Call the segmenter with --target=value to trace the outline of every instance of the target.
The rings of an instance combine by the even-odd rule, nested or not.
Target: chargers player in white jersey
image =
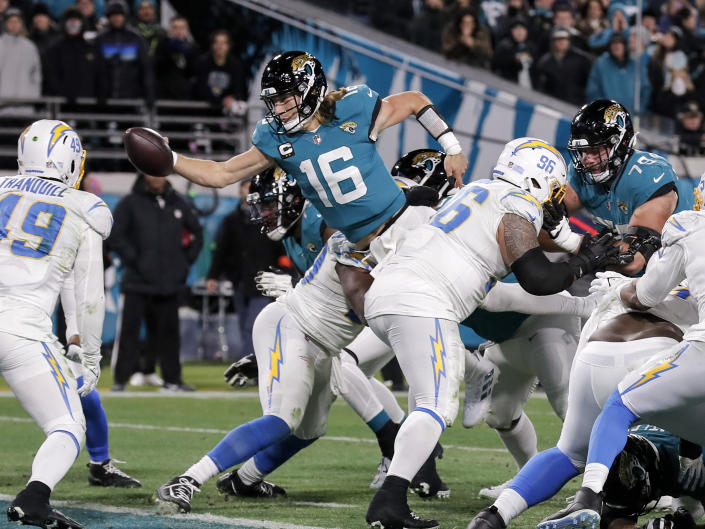
[[[112,226],[112,216],[106,204],[95,195],[76,189],[82,176],[85,156],[79,137],[73,129],[61,121],[41,119],[25,129],[18,139],[18,176],[0,178],[0,266],[4,272],[0,277],[0,372],[22,405],[48,436],[34,458],[29,484],[13,500],[7,512],[9,520],[40,527],[79,528],[83,526],[50,507],[49,499],[51,491],[69,469],[80,452],[85,436],[85,424],[78,395],[88,394],[95,386],[100,374],[100,349],[104,310],[102,239],[108,235]],[[62,283],[72,269],[74,274],[79,331],[83,340],[82,377],[75,380],[52,330],[51,320]]]
[[[421,519],[411,512],[406,502],[406,493],[411,479],[433,449],[446,426],[452,424],[458,409],[458,387],[463,377],[464,350],[457,325],[474,311],[495,281],[513,271],[522,287],[531,294],[543,295],[561,292],[578,277],[606,263],[613,251],[606,239],[591,248],[583,247],[565,263],[550,263],[539,247],[537,239],[543,220],[542,203],[564,192],[566,168],[563,158],[556,149],[542,140],[523,138],[509,143],[503,151],[493,172],[494,180],[474,182],[466,186],[434,215],[429,223],[410,231],[397,251],[377,266],[373,273],[375,280],[365,296],[364,315],[372,330],[392,347],[410,385],[410,395],[415,405],[396,438],[394,456],[384,483],[371,502],[366,518],[371,525],[388,529],[438,527],[437,521]]]
[[[556,527],[577,528],[589,523],[600,524],[601,493],[611,466],[616,456],[625,446],[629,426],[639,420],[662,427],[687,440],[699,444],[705,444],[705,428],[702,419],[705,414],[705,389],[700,381],[705,373],[705,366],[702,361],[705,348],[705,261],[701,249],[705,243],[705,213],[701,211],[681,211],[668,218],[661,234],[662,247],[649,261],[644,276],[634,281],[618,284],[613,291],[613,296],[628,309],[644,311],[662,302],[676,285],[687,279],[689,292],[698,311],[697,321],[685,331],[682,341],[664,348],[620,381],[615,391],[611,393],[592,429],[583,480],[574,502],[565,509],[544,520],[538,527],[548,529]]]

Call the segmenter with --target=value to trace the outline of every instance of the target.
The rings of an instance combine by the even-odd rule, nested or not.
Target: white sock
[[[522,496],[513,489],[506,488],[500,495],[494,503],[495,506],[506,525],[512,520],[527,509],[528,505]]]
[[[255,464],[253,456],[245,462],[238,470],[237,473],[241,480],[247,485],[251,485],[259,482],[263,480],[266,475],[260,471]]]
[[[203,485],[207,481],[218,474],[219,470],[214,462],[210,457],[206,455],[199,460],[196,464],[192,465],[183,475],[190,477],[199,483],[199,485]]]
[[[412,411],[402,425],[396,437],[394,448],[394,456],[388,470],[388,475],[394,475],[402,478],[411,481],[422,465],[429,457],[437,443],[442,431],[441,426],[437,420],[428,413],[420,411]]]
[[[397,424],[399,424],[403,421],[406,414],[399,404],[396,398],[389,388],[380,381],[374,378],[369,378],[370,382],[374,392],[392,421]]]
[[[537,434],[531,421],[523,411],[518,422],[511,430],[507,431],[496,430],[500,438],[514,459],[519,469],[523,467],[530,458],[537,454]]]
[[[29,481],[39,481],[46,484],[52,491],[56,485],[66,474],[73,464],[78,455],[76,443],[73,437],[64,432],[52,432],[40,447],[36,454],[32,464],[32,473]]]
[[[586,465],[582,485],[583,487],[587,487],[597,493],[601,492],[609,474],[609,468],[600,463],[590,463]]]

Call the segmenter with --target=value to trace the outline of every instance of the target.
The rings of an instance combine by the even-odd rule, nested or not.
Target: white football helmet
[[[18,164],[20,175],[33,176],[59,181],[73,188],[78,188],[83,175],[86,153],[83,149],[79,136],[70,126],[61,121],[43,119],[33,123],[22,132],[18,140]]]
[[[559,202],[563,200],[567,181],[566,176],[567,168],[563,157],[559,151],[549,143],[537,138],[523,137],[508,142],[497,160],[497,164],[492,172],[492,177],[506,181],[529,192],[540,204],[552,199]]]

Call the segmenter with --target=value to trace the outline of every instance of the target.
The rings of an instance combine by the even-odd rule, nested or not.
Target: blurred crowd
[[[705,101],[705,5],[704,0],[645,0],[639,17],[637,0],[387,0],[383,10],[373,1],[363,10],[356,4],[342,2],[338,9],[358,16],[373,26],[386,32],[442,54],[448,58],[468,65],[489,70],[506,79],[577,105],[599,98],[619,99],[632,113],[639,104],[640,113],[650,113],[675,120],[682,154],[693,155],[705,153],[705,129],[702,124]],[[326,2],[310,0],[322,5]]]
[[[72,0],[18,1],[0,0],[0,97],[37,97],[44,95],[65,97],[70,101],[80,97],[95,97],[99,102],[109,98],[143,98],[150,107],[158,99],[209,101],[220,111],[242,113],[247,98],[248,70],[237,53],[231,51],[231,34],[223,29],[211,32],[208,47],[200,47],[192,38],[188,18],[178,15],[172,17],[165,28],[160,24],[156,0],[90,0]]]

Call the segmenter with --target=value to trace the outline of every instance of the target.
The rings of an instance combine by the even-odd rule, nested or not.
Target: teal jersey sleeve
[[[678,195],[678,204],[675,212],[693,209],[695,203],[694,190],[698,183],[698,179],[682,178],[678,178],[676,182],[676,187]]]
[[[623,234],[627,231],[630,220],[636,209],[652,198],[676,189],[678,179],[670,163],[660,156],[636,149],[628,159],[622,171],[614,180],[610,188],[601,184],[586,184],[575,171],[572,165],[569,169],[569,181],[585,208],[599,224],[615,229],[618,233]]]
[[[304,207],[301,219],[301,234],[300,239],[293,236],[288,236],[282,241],[287,254],[298,270],[302,274],[312,266],[317,256],[323,247],[322,230],[323,219],[321,214],[316,210],[314,206],[307,202]]]
[[[365,85],[346,87],[344,96],[336,102],[335,117],[331,122],[321,125],[314,131],[300,131],[290,135],[274,133],[265,119],[257,124],[253,137],[253,144],[264,153],[273,158],[278,165],[298,182],[303,194],[318,210],[328,226],[341,231],[353,243],[377,228],[405,204],[404,194],[392,178],[377,151],[375,143],[369,136],[381,104],[378,94]]]

